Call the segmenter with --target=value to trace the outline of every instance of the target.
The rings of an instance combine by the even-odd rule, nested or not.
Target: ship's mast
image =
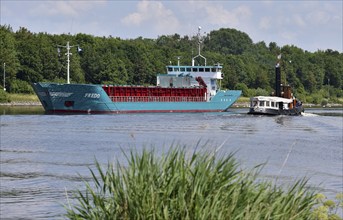
[[[64,54],[67,56],[67,84],[70,84],[70,55],[72,55],[72,53],[70,51],[71,48],[77,46],[78,48],[78,53],[80,50],[79,45],[72,45],[72,47],[69,43],[69,41],[68,41],[66,46],[58,45],[57,44],[58,48],[58,53],[59,51],[59,47],[65,48],[67,49],[67,53]]]
[[[198,32],[197,36],[198,40],[198,55],[192,58],[192,66],[196,65],[195,64],[195,58],[199,57],[203,58],[205,62],[205,67],[206,65],[206,59],[205,57],[201,55],[200,50],[201,52],[201,43],[202,43],[200,31],[201,29],[200,25],[198,28]]]

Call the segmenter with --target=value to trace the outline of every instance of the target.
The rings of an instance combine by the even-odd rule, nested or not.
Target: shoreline
[[[40,102],[38,101],[14,101],[12,102],[4,103],[0,103],[0,106],[9,106],[7,107],[15,106],[19,107],[20,106],[27,106],[25,107],[34,106],[42,106]],[[309,108],[343,108],[343,105],[341,104],[334,103],[332,104],[328,104],[327,106],[323,106],[309,103],[303,103],[304,107]],[[230,107],[235,108],[249,108],[250,103],[248,102],[236,102]]]
[[[0,103],[0,106],[42,106],[40,102],[38,101],[14,101],[12,102],[4,103]]]

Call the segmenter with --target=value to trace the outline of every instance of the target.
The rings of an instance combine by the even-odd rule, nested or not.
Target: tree
[[[237,55],[243,54],[243,52],[247,50],[251,47],[252,47],[253,43],[251,39],[247,34],[237,30],[233,29],[225,28],[223,28],[217,31],[211,31],[209,35],[207,36],[205,40],[206,48],[208,50],[216,51],[221,53],[224,55],[232,54]]]
[[[17,51],[15,45],[16,45],[16,41],[13,34],[12,28],[9,26],[4,25],[0,25],[0,46],[1,50],[0,55],[0,67],[1,73],[3,73],[5,67],[5,73],[7,81],[7,83],[16,78],[16,73],[17,73],[20,67],[20,65],[19,61],[17,57]],[[1,81],[3,86],[3,77],[1,77]]]
[[[40,56],[38,48],[38,41],[35,34],[30,32],[25,28],[21,27],[16,33],[16,40],[17,42],[16,49],[18,52],[18,57],[21,67],[17,72],[16,77],[18,79],[29,82],[38,82],[43,80],[44,78],[42,74],[43,67]]]

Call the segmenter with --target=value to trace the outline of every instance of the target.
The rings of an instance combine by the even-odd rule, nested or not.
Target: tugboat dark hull
[[[296,116],[301,115],[302,112],[304,112],[304,110],[303,106],[299,106],[292,109],[287,109],[283,110],[277,109],[259,109],[257,110],[253,108],[250,108],[248,114],[255,115],[267,115],[272,116],[281,115]]]

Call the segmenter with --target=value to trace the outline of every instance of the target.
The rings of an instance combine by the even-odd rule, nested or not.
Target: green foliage
[[[237,55],[241,54],[252,46],[253,43],[250,37],[245,33],[234,29],[223,28],[218,31],[211,31],[209,35],[206,40],[206,49],[208,50],[215,51],[219,52],[224,55],[233,54]]]
[[[4,65],[3,65],[5,62],[6,82],[15,78],[16,74],[17,73],[20,66],[20,64],[18,58],[18,52],[15,48],[15,46],[16,42],[15,37],[10,26],[4,26],[0,25],[0,46],[1,50],[0,55],[0,65],[1,63],[0,69],[2,74],[4,71]],[[3,84],[3,78],[1,77],[2,86]]]
[[[9,96],[6,91],[5,92],[1,86],[0,89],[0,103],[4,103],[11,102],[11,100]]]
[[[237,83],[235,87],[233,88],[236,90],[241,90],[243,95],[243,96],[248,97],[250,96],[249,88],[243,83]]]
[[[19,80],[15,79],[17,80],[12,80],[9,85],[9,91],[12,93],[23,93],[30,94],[34,92],[32,87],[29,83],[25,81]]]
[[[269,96],[270,94],[271,93],[266,90],[261,88],[256,88],[258,89],[249,89],[249,92],[250,96]]]
[[[314,209],[311,215],[312,219],[325,220],[342,220],[342,219],[337,213],[339,209],[343,212],[343,193],[339,193],[337,194],[335,199],[336,201],[326,199],[325,195],[324,195],[320,193],[316,195],[316,199],[319,204],[319,206]]]
[[[64,46],[68,42],[75,47],[71,48],[70,65],[70,76],[71,82],[80,83],[103,83],[135,85],[139,84],[148,85],[155,85],[157,74],[165,72],[165,66],[171,63],[175,65],[179,56],[181,65],[191,65],[191,59],[197,52],[197,40],[194,36],[166,35],[160,36],[156,39],[147,39],[141,38],[124,40],[119,38],[107,37],[97,37],[85,34],[69,35],[53,35],[46,33],[33,33],[23,27],[14,33],[10,26],[0,25],[0,44],[1,48],[0,59],[0,71],[4,72],[3,63],[6,63],[6,84],[18,84],[11,81],[19,80],[27,82],[51,81],[55,82],[66,79],[67,74],[66,49],[61,47],[61,53],[57,53],[57,45]],[[267,45],[263,41],[254,43],[246,33],[233,29],[224,28],[212,31],[203,38],[202,54],[206,57],[209,65],[219,63],[223,65],[224,78],[221,84],[226,89],[243,88],[243,95],[252,95],[264,90],[272,93],[275,82],[275,72],[274,67],[277,61],[277,55],[282,54],[281,65],[282,83],[292,85],[295,96],[300,97],[311,96],[307,99],[319,104],[324,97],[330,102],[336,98],[343,97],[343,54],[329,49],[312,53],[293,46],[286,45],[280,48],[274,41]],[[82,52],[78,53],[76,45],[82,47]],[[324,95],[321,90],[326,91]],[[18,89],[8,91],[13,92]]]
[[[96,171],[90,170],[94,182],[86,182],[86,191],[79,190],[75,195],[76,202],[72,202],[73,206],[66,207],[67,211],[66,217],[72,219],[245,219],[249,220],[270,219],[308,219],[315,204],[315,196],[306,186],[306,181],[298,181],[286,191],[267,182],[257,181],[258,169],[249,172],[241,170],[232,154],[220,158],[214,153],[208,152],[188,154],[185,149],[175,148],[157,158],[153,150],[149,151],[145,150],[141,153],[131,153],[126,155],[128,165],[123,167],[118,161],[115,168],[110,162],[105,170],[96,162]]]

